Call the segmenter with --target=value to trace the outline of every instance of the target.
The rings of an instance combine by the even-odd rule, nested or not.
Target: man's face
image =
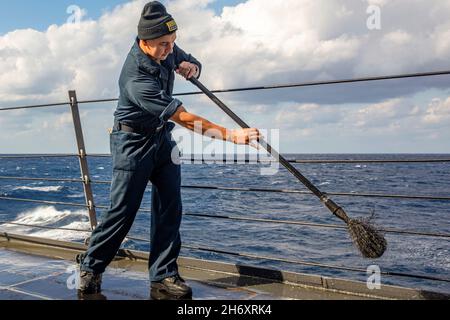
[[[153,40],[148,40],[144,41],[145,43],[147,54],[151,55],[155,60],[164,61],[173,51],[175,41],[177,37],[175,32]]]

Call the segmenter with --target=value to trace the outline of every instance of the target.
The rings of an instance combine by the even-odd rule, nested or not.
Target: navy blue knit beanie
[[[139,39],[144,40],[150,40],[155,39],[174,32],[178,30],[178,27],[175,21],[170,14],[168,14],[166,9],[163,4],[157,1],[153,1],[146,4],[142,12],[138,27],[138,35]]]

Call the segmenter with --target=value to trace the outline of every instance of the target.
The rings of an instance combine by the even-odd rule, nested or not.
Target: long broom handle
[[[316,196],[320,199],[331,212],[346,222],[349,220],[343,209],[331,200],[313,184],[276,150],[268,143],[264,139],[260,138],[257,142],[262,146],[290,172]],[[193,77],[188,80],[196,86],[215,103],[229,116],[239,125],[246,130],[251,127],[246,123],[229,108],[197,79]]]

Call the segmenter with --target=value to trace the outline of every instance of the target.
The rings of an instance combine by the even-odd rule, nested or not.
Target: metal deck
[[[52,300],[100,299],[115,300],[149,300],[149,283],[147,273],[119,268],[109,268],[104,276],[104,289],[102,295],[93,295],[82,297],[78,297],[74,284],[76,266],[70,261],[52,259],[20,253],[0,248],[0,300],[33,300],[37,299]],[[195,299],[277,299],[272,296],[252,290],[227,288],[223,288],[189,279],[195,293]]]
[[[76,270],[75,255],[85,250],[85,246],[79,244],[4,233],[0,233],[0,300],[69,300],[86,299],[119,300],[149,300],[149,284],[147,270],[148,254],[136,251],[122,250],[104,274],[102,295],[79,297],[75,288]],[[450,296],[400,287],[384,286],[379,290],[369,290],[364,283],[354,281],[250,267],[186,258],[180,258],[179,262],[181,274],[193,288],[195,300],[256,300],[301,299],[327,300],[336,299],[342,300],[355,299],[449,299]]]

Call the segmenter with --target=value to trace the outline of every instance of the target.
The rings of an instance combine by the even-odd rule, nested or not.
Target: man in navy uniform
[[[102,274],[115,256],[131,227],[141,203],[148,181],[152,183],[151,253],[149,260],[149,274],[151,282],[151,298],[156,299],[189,299],[192,295],[192,290],[181,277],[178,272],[177,259],[179,255],[181,244],[179,229],[182,218],[182,205],[180,189],[180,165],[173,163],[171,155],[177,143],[170,137],[175,123],[194,131],[194,123],[201,123],[202,134],[210,135],[211,130],[215,130],[214,138],[221,136],[223,140],[241,144],[249,144],[260,137],[257,128],[229,130],[191,113],[187,112],[181,101],[172,97],[175,72],[187,79],[200,76],[202,66],[195,58],[186,53],[175,44],[177,27],[176,22],[161,3],[153,0],[144,7],[138,27],[138,36],[124,64],[119,81],[120,96],[115,116],[114,128],[110,136],[110,143],[113,165],[110,208],[104,215],[101,222],[92,234],[88,250],[80,258],[80,294],[95,294],[101,291]]]

